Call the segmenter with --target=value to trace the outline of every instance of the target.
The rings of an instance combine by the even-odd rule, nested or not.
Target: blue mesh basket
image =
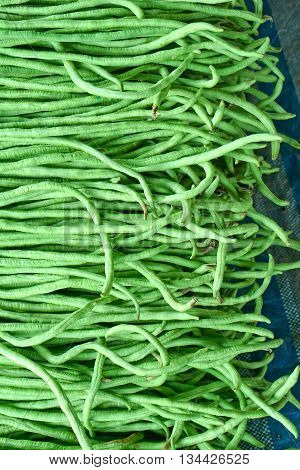
[[[285,342],[276,352],[275,358],[268,368],[267,379],[274,381],[279,377],[291,373],[300,361],[300,272],[291,271],[273,279],[270,287],[264,297],[264,314],[272,320],[271,328],[277,338],[282,338]],[[266,182],[273,191],[280,197],[289,201],[290,205],[286,208],[280,208],[276,207],[261,195],[257,194],[255,204],[258,210],[270,216],[286,229],[293,230],[293,237],[300,240],[300,152],[286,145],[282,145],[282,149],[280,157],[275,164],[280,168],[279,172],[266,178]],[[283,50],[280,56],[279,68],[286,78],[282,94],[277,101],[289,112],[296,114],[296,118],[288,121],[277,121],[276,126],[279,132],[284,133],[295,138],[299,138],[300,132],[300,102],[294,84],[299,77],[291,77]],[[300,449],[300,440],[296,440],[281,424],[271,419],[250,421],[249,430],[259,439],[265,443],[267,449],[280,449],[284,450],[292,448]],[[263,36],[270,36],[272,46],[280,47],[280,40],[277,32],[276,21],[268,21],[261,28],[259,33]],[[299,259],[299,255],[287,249],[272,248],[271,252],[275,258],[280,263]],[[288,404],[282,412],[294,422],[300,431],[300,410]],[[264,0],[264,14],[272,16],[270,5]],[[296,397],[300,399],[300,383],[293,390]],[[262,89],[271,87],[269,85],[263,85]]]

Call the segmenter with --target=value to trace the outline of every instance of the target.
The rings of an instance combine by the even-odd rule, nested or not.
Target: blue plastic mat
[[[284,345],[278,349],[274,360],[270,365],[266,377],[272,381],[283,375],[289,374],[300,363],[300,272],[292,271],[274,279],[265,296],[264,314],[269,317],[272,322],[270,326],[276,337],[284,339]],[[293,230],[293,238],[300,239],[300,153],[283,144],[281,157],[275,164],[280,167],[280,172],[265,179],[270,188],[280,197],[289,201],[290,205],[286,208],[280,208],[276,207],[259,194],[256,199],[256,206],[258,210],[270,216],[276,220],[286,229]],[[284,50],[280,55],[279,67],[286,78],[284,89],[282,94],[278,101],[286,110],[297,115],[294,119],[287,121],[279,121],[275,123],[278,131],[298,139],[300,135],[300,103],[284,55]],[[300,449],[300,439],[296,439],[278,423],[270,419],[251,421],[248,428],[254,435],[265,443],[267,449],[284,449],[295,448]],[[261,29],[261,36],[270,36],[272,45],[281,46],[276,28],[276,22],[266,22]],[[271,250],[277,262],[284,262],[299,259],[291,250],[275,248]],[[300,411],[288,404],[283,410],[284,414],[294,422],[300,431]],[[294,389],[295,396],[300,400],[300,383]],[[271,10],[265,0],[265,14],[271,15]]]

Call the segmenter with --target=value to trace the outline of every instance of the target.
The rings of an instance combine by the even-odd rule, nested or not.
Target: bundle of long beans
[[[292,118],[276,101],[284,83],[270,39],[256,36],[260,25],[268,19],[262,16],[262,0],[253,0],[250,12],[242,0],[64,0],[0,0],[0,229],[0,448],[8,449],[238,449],[240,445],[264,446],[246,430],[248,420],[272,416],[297,437],[297,429],[280,411],[287,402],[299,406],[291,391],[298,379],[299,369],[271,384],[265,378],[267,367],[281,341],[260,324],[271,322],[262,314],[263,296],[273,276],[300,266],[299,262],[277,264],[270,255],[268,263],[257,258],[275,244],[299,251],[299,244],[273,220],[253,208],[253,192],[255,188],[279,207],[287,205],[269,190],[264,179],[277,169],[263,158],[263,147],[276,159],[282,141],[299,148],[297,141],[278,134],[272,121]],[[261,351],[261,358],[250,362],[239,355]],[[260,82],[274,84],[270,96],[259,89]]]

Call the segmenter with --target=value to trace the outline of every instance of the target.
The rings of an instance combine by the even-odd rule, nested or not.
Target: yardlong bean
[[[282,141],[299,150],[299,142],[278,132],[273,121],[293,118],[277,101],[284,86],[284,77],[278,67],[277,51],[268,38],[256,37],[260,25],[266,20],[260,0],[247,7],[244,0],[7,0],[0,2],[0,231],[0,448],[37,450],[92,449],[238,449],[250,444],[261,449],[264,445],[248,432],[248,420],[270,416],[282,424],[297,438],[297,430],[281,410],[287,402],[300,406],[291,391],[299,379],[299,368],[271,383],[264,376],[281,342],[269,329],[268,310],[263,311],[263,296],[273,276],[300,267],[298,258],[283,264],[271,247],[299,251],[299,243],[278,223],[255,207],[255,190],[281,208],[288,205],[268,188],[268,176],[276,171],[268,156],[278,157]],[[271,83],[271,93],[260,90],[260,83]]]

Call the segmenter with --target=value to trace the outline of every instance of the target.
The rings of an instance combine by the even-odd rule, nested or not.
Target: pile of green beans
[[[264,447],[247,429],[248,420],[270,416],[281,423],[297,438],[297,428],[280,411],[288,402],[300,407],[291,390],[298,380],[299,368],[271,384],[265,377],[268,365],[274,358],[274,350],[282,344],[264,324],[270,323],[263,310],[263,296],[273,276],[300,267],[300,261],[278,264],[271,255],[260,258],[274,245],[300,251],[300,243],[268,216],[257,211],[252,203],[255,189],[277,206],[287,206],[266,185],[267,176],[277,171],[267,155],[278,158],[281,142],[300,148],[299,142],[278,133],[273,122],[294,117],[276,102],[284,83],[276,52],[268,38],[258,38],[258,26],[269,19],[262,16],[262,0],[253,0],[251,12],[242,0],[0,0],[0,364],[0,449],[238,449],[247,446]],[[269,95],[260,90],[260,83],[270,83],[274,91]]]

